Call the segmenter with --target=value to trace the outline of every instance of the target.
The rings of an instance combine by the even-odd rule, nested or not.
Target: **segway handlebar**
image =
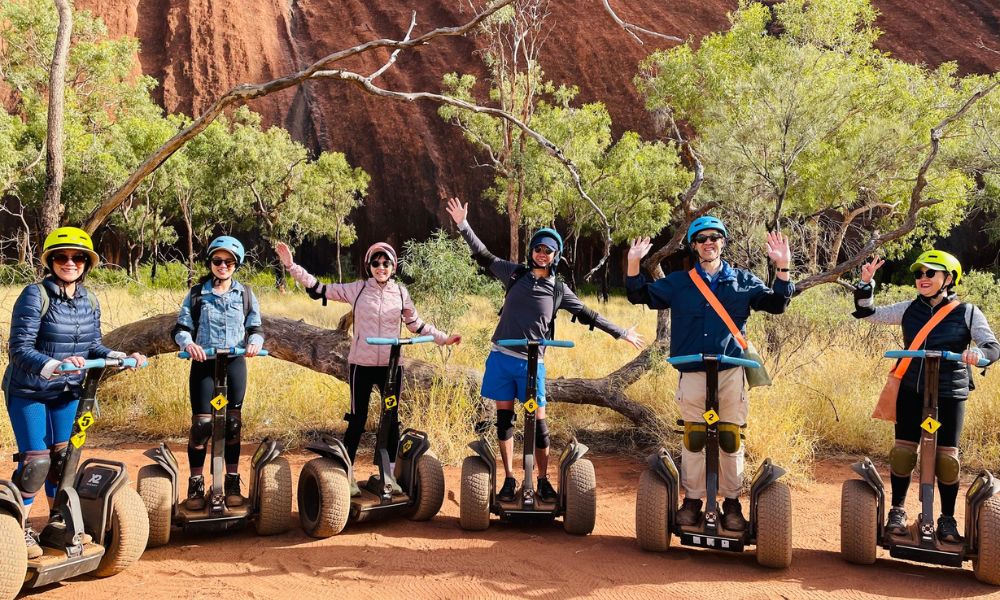
[[[366,337],[365,340],[369,345],[397,345],[416,344],[430,342],[434,342],[434,336],[427,335],[423,336],[408,338],[392,338]]]
[[[77,367],[68,363],[64,363],[60,364],[57,370],[62,371],[73,371],[86,370],[98,368],[114,367],[125,368],[135,368],[139,366],[135,358],[128,357],[123,359],[104,358],[100,359],[90,359],[86,360],[83,367]],[[148,362],[141,365],[145,366]]]
[[[548,346],[571,348],[575,346],[574,341],[564,340],[550,340],[546,339],[538,340],[530,340],[526,339],[503,339],[496,342],[498,346],[507,347],[515,347],[531,345]]]
[[[760,368],[761,365],[756,361],[724,355],[707,355],[716,359],[722,363],[740,366],[747,368]],[[706,355],[702,354],[695,354],[668,358],[667,362],[673,366],[698,362],[704,362]]]
[[[928,352],[939,352],[944,359],[959,362],[964,362],[961,354],[948,351],[905,350],[894,350],[885,352],[884,357],[897,359],[902,358],[914,358],[925,359]],[[982,358],[978,361],[977,366],[982,367],[987,367],[990,363],[986,358]]]
[[[231,356],[242,356],[246,354],[246,349],[239,347],[232,347],[224,350],[228,350],[228,354]],[[206,357],[211,358],[216,355],[216,348],[204,348],[204,350]],[[178,358],[187,359],[191,358],[190,352],[182,351],[177,354]],[[258,352],[257,356],[268,356],[268,350],[262,349]]]

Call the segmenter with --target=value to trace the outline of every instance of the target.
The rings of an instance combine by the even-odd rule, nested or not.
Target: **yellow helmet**
[[[937,250],[929,250],[920,254],[914,263],[910,267],[911,272],[915,272],[922,267],[926,269],[944,271],[952,273],[954,279],[952,284],[957,284],[961,280],[962,274],[962,268],[958,259],[949,253]]]
[[[97,266],[100,262],[99,256],[94,250],[93,242],[87,231],[74,227],[60,227],[48,235],[44,241],[41,261],[43,265],[49,266],[49,258],[52,253],[61,249],[71,248],[83,251],[89,257],[88,270]]]

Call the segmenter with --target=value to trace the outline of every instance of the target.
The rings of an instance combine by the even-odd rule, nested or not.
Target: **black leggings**
[[[378,388],[380,395],[384,393],[383,389],[388,371],[388,367],[365,366],[349,364],[349,381],[351,397],[351,403],[350,412],[344,416],[348,424],[344,440],[351,461],[353,464],[368,417],[370,396],[374,385]],[[391,460],[395,460],[400,434],[399,421],[397,417],[390,427],[387,448]],[[402,375],[402,366],[397,366],[396,381],[401,381]],[[377,455],[374,462],[377,464]]]
[[[189,391],[192,411],[192,415],[211,415],[213,410],[211,403],[214,395],[215,358],[201,362],[192,361],[189,379]],[[227,418],[235,417],[239,418],[246,392],[247,376],[247,367],[245,357],[230,358],[227,370],[227,403],[226,408]],[[232,434],[227,430],[225,453],[226,465],[237,465],[240,457],[241,427]],[[196,448],[189,437],[188,455],[191,468],[203,468],[207,451],[207,445]]]
[[[920,426],[923,421],[923,396],[914,391],[901,389],[897,401],[897,422],[895,426],[895,438],[919,444],[922,430]],[[964,423],[965,399],[957,400],[953,398],[938,398],[938,421],[942,424],[937,431],[937,443],[939,447],[957,447]],[[942,484],[939,480],[938,487],[941,498],[941,513],[953,517],[959,484]],[[902,477],[891,475],[892,493],[892,504],[899,507],[904,504],[911,478],[910,476]]]

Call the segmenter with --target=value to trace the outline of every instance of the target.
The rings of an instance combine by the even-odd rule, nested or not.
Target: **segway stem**
[[[97,401],[96,397],[97,389],[104,372],[103,367],[89,369],[84,383],[82,396],[79,402],[70,435],[70,442],[57,489],[55,502],[51,508],[53,512],[57,510],[65,503],[67,496],[58,492],[74,487],[82,452],[83,441],[85,441],[85,435],[81,440],[78,436],[86,431],[80,427],[83,415],[97,412]],[[76,444],[74,440],[80,440],[80,445]]]
[[[706,466],[706,501],[705,518],[706,530],[710,533],[717,529],[717,496],[719,480],[719,462],[718,419],[706,424],[706,444],[705,448]],[[704,361],[706,372],[706,396],[705,409],[706,413],[713,411],[718,415],[719,411],[718,388],[718,360],[716,356],[710,355],[704,355]]]
[[[921,540],[933,544],[934,540],[934,487],[936,476],[935,464],[937,455],[937,429],[933,433],[922,427],[920,445],[920,480],[919,497],[921,504],[921,511],[919,527]],[[938,390],[941,356],[940,352],[926,352],[924,359],[925,379],[924,383],[923,422],[930,418],[937,422],[938,416]]]
[[[225,509],[223,482],[225,470],[224,448],[225,444],[226,412],[224,404],[220,409],[212,403],[212,420],[213,424],[212,433],[211,468],[212,480],[210,499],[211,512],[221,514]],[[214,391],[213,398],[218,398],[220,395],[228,401],[228,363],[230,353],[228,349],[215,349],[214,382]]]
[[[398,402],[400,387],[400,383],[397,377],[397,369],[401,352],[401,344],[395,342],[391,346],[386,381],[382,388],[379,426],[377,431],[376,450],[373,462],[378,466],[380,480],[382,484],[382,496],[386,498],[391,497],[393,484],[396,484],[391,466],[392,461],[388,454],[388,445],[389,437],[394,425],[398,423]]]
[[[526,398],[523,404],[524,412],[523,458],[524,480],[522,484],[523,505],[527,507],[534,505],[535,490],[534,485],[536,422],[535,410],[537,409],[537,371],[539,348],[539,343],[527,343],[528,350],[526,384]]]

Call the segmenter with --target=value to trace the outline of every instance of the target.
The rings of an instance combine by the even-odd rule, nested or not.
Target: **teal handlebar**
[[[961,354],[948,351],[905,350],[894,350],[885,352],[884,356],[887,358],[893,358],[897,359],[904,358],[912,358],[925,359],[928,352],[939,353],[943,359],[959,362],[964,362]],[[980,367],[987,367],[991,362],[985,358],[981,358],[976,365]]]
[[[233,348],[223,349],[228,351],[228,356],[242,356],[246,354],[246,349],[239,347],[231,347]],[[216,354],[216,348],[203,348],[207,358],[213,358]],[[191,355],[187,351],[182,351],[177,354],[178,358],[186,359],[190,359]],[[269,354],[267,350],[261,349],[256,356],[268,356]]]
[[[725,355],[708,355],[722,363],[740,366],[747,368],[759,368],[762,366],[757,361],[741,358],[733,357]],[[698,362],[703,362],[706,355],[700,354],[669,357],[666,361],[673,366]]]
[[[365,340],[369,345],[395,345],[416,344],[430,342],[434,342],[434,337],[429,335],[410,338],[392,338],[366,337]]]
[[[564,340],[550,340],[546,339],[540,340],[529,340],[525,338],[523,339],[503,339],[496,342],[498,346],[507,347],[513,347],[526,346],[530,344],[535,345],[560,347],[567,348],[571,348],[575,346],[574,341]]]
[[[98,368],[114,367],[127,368],[134,368],[138,366],[135,358],[128,357],[123,359],[90,359],[86,360],[82,368],[64,362],[58,366],[57,370],[62,371],[71,371],[86,370]]]

